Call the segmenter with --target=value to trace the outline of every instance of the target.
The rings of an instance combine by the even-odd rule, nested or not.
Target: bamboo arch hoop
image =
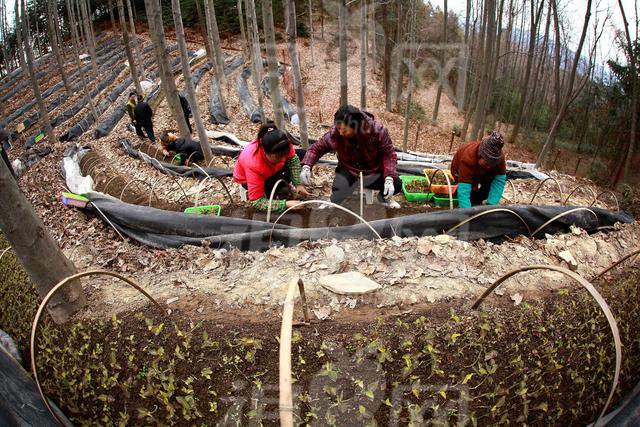
[[[201,166],[196,163],[193,164],[204,173],[206,177],[212,177],[219,181],[226,193],[230,203],[233,204],[233,199],[230,192],[228,188],[222,179],[218,176],[212,176],[207,173]]]
[[[180,200],[185,200],[188,202],[189,199],[184,189],[173,175],[169,175],[168,174],[164,175],[161,175],[159,179],[156,180],[152,186],[152,192],[160,182],[165,178],[169,179],[170,180],[178,186],[182,193],[182,198],[181,196]],[[151,201],[151,194],[150,196],[150,203]]]
[[[560,184],[556,179],[552,177],[549,177],[541,181],[536,190],[529,204],[533,204],[534,200],[540,189],[546,182],[551,180],[551,181],[555,182],[558,188],[559,193],[560,197],[560,202],[562,205],[563,196],[562,189]]]
[[[303,311],[306,323],[309,323],[309,317],[303,281],[296,276],[290,281],[283,307],[283,311],[281,327],[279,353],[279,404],[280,426],[293,427],[293,411],[291,354],[292,334],[293,314],[295,305],[294,296],[297,284],[303,306]]]
[[[592,206],[599,200],[602,195],[606,194],[610,194],[613,198],[615,202],[616,206],[616,211],[620,212],[620,209],[618,199],[614,192],[610,190],[606,190],[598,194],[593,202],[590,206]]]
[[[71,281],[84,277],[94,275],[102,275],[111,276],[123,281],[137,290],[141,293],[160,309],[162,309],[158,302],[149,295],[142,287],[132,280],[125,277],[117,273],[103,270],[91,270],[84,272],[75,274],[66,278],[59,282],[50,290],[41,303],[37,311],[31,328],[30,345],[31,368],[39,394],[45,404],[51,415],[62,425],[63,423],[51,406],[44,394],[39,380],[36,363],[35,341],[39,323],[42,313],[55,293],[63,286]]]
[[[507,200],[512,204],[517,204],[517,194],[515,186],[512,181],[513,180],[507,180],[508,184],[509,183],[513,193],[513,200],[511,200],[508,198],[503,196],[503,198]]]
[[[0,254],[0,260],[2,259],[5,254],[6,253],[12,249],[12,248],[13,247],[9,246],[3,250]],[[14,252],[9,252],[12,253]]]
[[[288,183],[287,181],[283,179],[278,179],[272,188],[269,199],[268,204],[269,202],[267,211],[266,222],[270,222],[271,213],[272,209],[272,202],[276,192],[277,188],[280,183],[284,183],[286,187]]]
[[[581,184],[583,185],[579,185],[572,190],[565,200],[563,204],[567,205],[568,201],[573,194],[579,189],[583,188],[587,188],[591,193],[593,197],[593,199],[590,205],[588,206],[593,206],[593,205],[597,200],[597,196],[593,189],[589,186],[585,184]]]
[[[591,283],[578,274],[564,268],[552,265],[532,265],[519,268],[504,275],[496,281],[477,298],[471,308],[476,309],[486,297],[501,284],[511,277],[519,273],[534,270],[549,270],[561,273],[573,279],[583,286],[595,300],[605,315],[609,324],[614,340],[616,354],[614,378],[608,398],[598,418],[595,423],[596,427],[598,426],[610,403],[618,383],[621,368],[622,358],[622,346],[617,323],[609,307],[604,299]]]
[[[282,213],[278,217],[275,222],[274,222],[269,235],[269,246],[271,246],[272,240],[272,235],[276,225],[283,216],[291,210],[296,208],[299,206],[304,206],[310,204],[322,204],[331,206],[339,209],[352,215],[358,219],[368,227],[376,236],[380,241],[382,238],[379,234],[366,220],[355,213],[337,204],[328,201],[320,200],[309,200],[307,201],[303,201],[298,205],[287,209]]]
[[[556,220],[569,214],[572,213],[579,211],[587,211],[591,213],[596,219],[597,222],[598,220],[598,216],[591,209],[587,208],[579,207],[580,208],[575,208],[564,212],[555,216],[546,222],[534,231],[531,235],[531,237],[534,237],[537,233]]]
[[[491,213],[500,212],[506,212],[510,213],[515,216],[523,223],[527,230],[530,236],[532,236],[531,230],[529,226],[525,220],[517,213],[509,209],[505,208],[494,208],[496,209],[487,210],[474,215],[462,221],[456,225],[445,232],[445,234],[448,234],[465,224],[468,223],[477,218]]]
[[[151,195],[155,196],[156,200],[158,201],[160,200],[154,190],[152,185],[145,181],[140,179],[134,179],[130,181],[123,187],[123,188],[119,197],[121,201],[126,189],[133,183],[136,182],[140,183],[140,182],[144,184],[152,190],[150,190],[149,207],[151,204]]]
[[[638,249],[625,256],[605,269],[600,272],[591,279],[593,281],[599,278],[614,268],[621,264],[628,259],[629,259],[639,254],[640,254],[640,249]],[[1,259],[1,254],[0,257]]]

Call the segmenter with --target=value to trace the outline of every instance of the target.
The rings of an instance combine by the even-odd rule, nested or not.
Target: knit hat
[[[493,132],[489,135],[484,137],[481,142],[479,146],[479,156],[487,162],[492,167],[497,165],[500,161],[503,155],[502,148],[504,144],[504,140],[502,135],[498,132]]]

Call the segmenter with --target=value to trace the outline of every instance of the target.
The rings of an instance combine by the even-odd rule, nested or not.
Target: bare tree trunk
[[[167,50],[159,0],[145,0],[145,6],[149,27],[149,32],[153,43],[161,81],[162,87],[171,112],[177,122],[180,135],[186,139],[190,139],[190,133],[183,113],[176,86],[173,74],[166,54]]]
[[[635,149],[637,127],[638,105],[638,89],[637,66],[636,62],[637,56],[637,48],[635,43],[631,39],[629,29],[629,25],[621,0],[618,0],[618,3],[624,24],[627,43],[626,47],[628,51],[628,56],[631,69],[632,83],[632,94],[631,101],[632,105],[631,122],[630,137],[623,170],[622,175],[622,181],[629,179],[629,172]],[[637,44],[638,22],[636,18],[635,22],[636,40]]]
[[[522,123],[524,111],[528,101],[528,97],[530,78],[532,69],[537,38],[537,29],[544,3],[545,2],[541,1],[537,11],[535,10],[536,6],[534,0],[531,0],[530,17],[530,23],[531,25],[529,39],[529,44],[524,81],[523,82],[521,88],[521,95],[522,99],[519,104],[518,111],[514,124],[514,128],[509,139],[511,143],[515,143]]]
[[[287,0],[286,4],[287,28],[288,46],[294,81],[294,85],[296,96],[296,104],[300,127],[300,136],[302,148],[307,149],[309,146],[306,113],[304,101],[304,90],[297,51],[296,14],[294,0]]]
[[[115,31],[116,27],[116,23],[113,11],[113,4],[112,0],[108,0],[107,3],[109,11],[110,20],[112,27],[112,31]]]
[[[324,42],[324,13],[324,1],[322,0],[320,0],[320,6],[321,14],[320,18],[321,24],[321,38]]]
[[[214,58],[213,63],[215,67],[216,78],[218,85],[218,95],[219,97],[221,110],[226,116],[226,103],[223,96],[223,90],[226,80],[224,73],[224,60],[221,48],[221,44],[213,0],[206,0],[205,8],[208,18],[209,24],[209,35],[213,49]]]
[[[415,48],[416,6],[416,0],[412,0],[410,13],[411,19],[409,34],[410,34],[410,41],[409,62],[408,64],[409,70],[406,103],[404,119],[403,140],[403,150],[407,152],[409,123],[412,98],[414,69]]]
[[[348,105],[348,92],[347,69],[347,7],[345,1],[347,0],[339,0],[339,40],[340,62],[340,106]]]
[[[215,67],[216,65],[216,74],[218,81],[222,83],[226,80],[224,73],[224,59],[221,47],[221,42],[218,27],[215,9],[214,2],[213,0],[209,0],[209,9],[211,17],[211,28],[212,32],[213,44],[216,60]]]
[[[54,23],[54,27],[56,31],[57,40],[59,41],[60,45],[59,47],[63,60],[66,61],[67,56],[65,51],[64,40],[61,29],[62,27],[59,15],[57,6],[53,8]],[[54,1],[54,5],[56,4]]]
[[[129,23],[131,30],[131,34],[134,41],[134,45],[136,50],[137,64],[138,62],[140,68],[139,70],[140,80],[144,80],[144,68],[142,52],[141,43],[139,39],[136,35],[136,30],[135,26],[133,13],[132,9],[131,0],[126,0],[128,13],[129,17]]]
[[[73,55],[80,77],[84,96],[87,103],[89,105],[90,111],[95,120],[97,120],[97,113],[94,104],[93,99],[90,95],[88,87],[85,73],[79,58],[80,49],[79,44],[78,28],[76,25],[76,17],[70,0],[66,0],[66,4],[69,16],[72,44]]]
[[[383,70],[383,89],[385,96],[385,101],[386,111],[391,111],[392,108],[391,103],[390,84],[391,68],[391,46],[390,33],[391,31],[388,16],[388,9],[387,2],[382,3],[383,30],[384,32],[384,47]]]
[[[94,72],[94,76],[97,77],[98,73],[96,60],[97,60],[95,39],[93,32],[93,27],[90,14],[87,8],[87,4],[85,0],[79,0],[82,16],[82,20],[87,40],[87,44],[89,52],[91,56],[91,61]]]
[[[396,68],[396,81],[394,87],[392,102],[396,111],[400,111],[399,107],[403,85],[403,75],[404,47],[403,49],[404,41],[404,35],[402,21],[402,6],[401,2],[397,2],[396,38],[395,43],[395,50],[396,54],[394,59]]]
[[[250,22],[248,28],[250,43],[250,47],[252,51],[252,58],[251,62],[252,72],[252,79],[257,92],[258,106],[259,112],[262,118],[263,124],[266,123],[266,117],[264,113],[263,95],[260,87],[263,71],[263,66],[257,20],[254,0],[245,0],[245,4],[247,11],[247,18]]]
[[[138,75],[136,64],[134,59],[130,45],[127,27],[126,24],[124,10],[123,0],[116,0],[117,4],[118,12],[125,50],[129,65],[130,71],[136,90],[138,94],[143,94],[143,92]]]
[[[309,25],[310,36],[309,40],[310,44],[311,66],[315,66],[314,42],[314,40],[313,19],[312,6],[312,0],[308,0]]]
[[[466,7],[465,20],[464,49],[459,50],[461,57],[458,62],[462,64],[462,78],[459,79],[457,88],[458,94],[458,103],[457,107],[460,112],[465,111],[467,105],[466,103],[467,87],[469,75],[469,59],[470,51],[468,42],[469,38],[471,6],[471,0],[467,0]]]
[[[5,69],[8,74],[11,70],[8,47],[6,25],[6,8],[7,6],[5,2],[0,2],[0,29],[3,42],[2,45],[3,60]]]
[[[237,7],[240,26],[242,42],[243,54],[247,56],[249,55],[249,48],[247,36],[244,23],[245,22],[243,14],[242,0],[237,0]]]
[[[366,109],[366,95],[367,85],[366,80],[367,54],[366,50],[367,46],[367,0],[361,0],[360,42],[360,78],[361,76],[360,105],[360,109]]]
[[[44,298],[55,285],[62,280],[76,273],[75,266],[62,252],[39,217],[35,213],[31,205],[20,189],[4,162],[0,162],[0,226],[12,249],[23,266],[40,297]],[[59,324],[66,322],[72,314],[81,309],[86,302],[80,281],[73,281],[56,293],[47,307],[54,321]]]
[[[34,59],[31,44],[28,17],[26,10],[25,3],[21,1],[21,15],[18,9],[18,1],[16,0],[16,35],[19,48],[24,50],[25,56],[25,61],[23,70],[27,75],[30,81],[39,112],[39,121],[49,140],[50,144],[55,144],[57,140],[49,119],[48,111],[42,99],[40,88],[36,76],[34,65]]]
[[[442,80],[446,76],[438,75],[438,87],[432,118],[432,122],[435,126],[439,110],[439,106],[442,92]],[[447,40],[447,33],[448,11],[448,7],[447,0],[444,0],[443,21],[443,44],[446,44]],[[444,48],[442,51],[442,62],[443,70],[445,65],[446,57],[446,51]]]
[[[64,62],[60,53],[59,45],[62,45],[62,41],[57,39],[57,35],[55,27],[55,21],[53,9],[54,7],[54,0],[47,0],[47,18],[49,33],[50,43],[58,68],[57,72],[60,73],[66,92],[68,96],[72,96],[71,90],[64,67]]]
[[[492,65],[491,59],[493,56],[494,38],[496,29],[496,7],[495,0],[486,0],[485,5],[487,16],[486,37],[484,45],[484,54],[485,58],[483,62],[482,79],[480,83],[476,108],[474,114],[471,138],[476,140],[484,132],[481,127],[486,115],[486,98],[489,94],[488,93],[490,85],[490,76]]]
[[[566,93],[563,97],[561,105],[546,140],[542,150],[536,161],[536,167],[541,167],[550,151],[554,148],[556,135],[562,121],[565,115],[570,102],[573,98],[573,88],[575,81],[575,77],[587,31],[591,14],[591,10],[592,0],[588,0],[583,26],[582,32],[579,44],[576,50],[570,75],[567,82],[568,86]]]
[[[369,14],[371,18],[369,26],[371,30],[370,39],[370,48],[373,72],[376,73],[377,71],[377,57],[376,34],[377,25],[376,16],[376,0],[371,0],[369,11]]]
[[[172,7],[176,38],[180,50],[182,69],[188,100],[192,112],[202,151],[204,155],[205,161],[209,164],[213,158],[207,135],[198,106],[196,95],[192,79],[192,75],[189,64],[187,48],[181,14],[180,0],[172,0]]]
[[[267,54],[268,76],[269,87],[270,91],[273,110],[276,126],[280,129],[285,129],[285,125],[282,102],[280,91],[277,52],[275,40],[275,30],[273,21],[272,0],[263,0],[262,5],[263,23],[263,27],[265,35],[266,50]]]

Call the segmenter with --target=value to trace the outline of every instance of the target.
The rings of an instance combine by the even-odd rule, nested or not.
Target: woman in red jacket
[[[300,161],[295,152],[289,135],[276,127],[272,122],[260,127],[256,140],[244,148],[237,160],[234,168],[233,181],[241,185],[248,190],[248,199],[254,208],[261,211],[267,211],[269,206],[269,197],[274,186],[278,180],[283,179],[294,186],[297,194],[306,196],[310,195],[300,181]],[[288,208],[298,206],[302,207],[300,200],[273,200],[271,208],[273,212],[281,212]]]

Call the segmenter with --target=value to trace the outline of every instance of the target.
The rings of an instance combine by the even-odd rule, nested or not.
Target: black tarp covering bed
[[[186,245],[199,245],[206,240],[214,247],[236,247],[241,249],[262,251],[269,248],[272,223],[234,218],[187,214],[128,204],[100,193],[88,193],[88,197],[120,232],[144,244],[158,248],[179,247]],[[372,221],[368,223],[384,238],[394,237],[431,236],[441,234],[474,215],[495,208],[490,205],[465,209],[457,209]],[[464,240],[490,239],[495,240],[529,234],[526,226],[512,213],[500,211],[479,217],[454,231],[450,234]],[[277,224],[272,234],[272,245],[293,246],[305,240],[358,238],[363,240],[376,238],[370,228],[364,224],[341,227],[297,228]],[[567,232],[571,224],[593,232],[604,226],[611,226],[618,222],[628,223],[633,222],[633,217],[626,213],[597,208],[589,208],[596,214],[597,218],[587,211],[574,212],[558,219],[538,233],[538,238],[546,233]],[[519,214],[532,232],[557,215],[576,207],[552,206],[500,206]]]

